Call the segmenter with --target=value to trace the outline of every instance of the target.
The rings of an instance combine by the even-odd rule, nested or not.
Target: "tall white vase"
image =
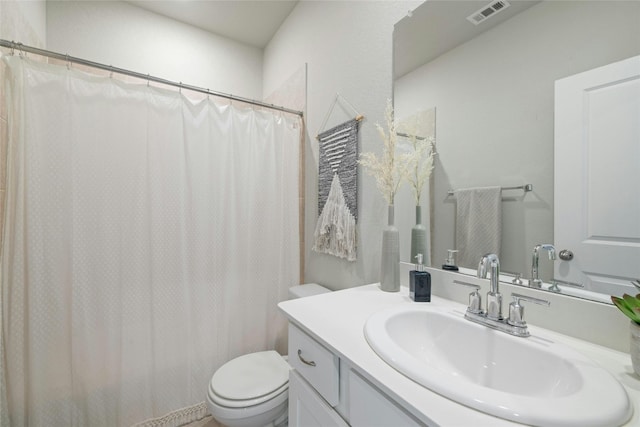
[[[421,205],[416,205],[416,224],[412,227],[411,234],[411,257],[409,262],[414,263],[418,254],[423,254],[424,265],[430,265],[430,257],[428,252],[427,239],[427,232],[426,228],[422,223]]]
[[[394,224],[394,205],[389,205],[388,210],[388,224],[383,231],[381,262],[381,290],[389,292],[396,292],[400,290],[399,257],[399,231]]]

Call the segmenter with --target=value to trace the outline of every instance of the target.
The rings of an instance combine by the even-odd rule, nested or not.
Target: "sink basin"
[[[394,368],[417,383],[456,402],[498,417],[530,425],[549,426],[611,426],[624,424],[632,414],[632,408],[625,390],[612,375],[581,354],[565,345],[535,336],[527,338],[515,337],[465,320],[462,313],[431,305],[427,307],[399,307],[378,312],[369,318],[364,329],[366,339],[377,355]]]

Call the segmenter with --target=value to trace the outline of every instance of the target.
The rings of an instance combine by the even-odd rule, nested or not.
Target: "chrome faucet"
[[[529,287],[536,288],[541,288],[542,282],[539,278],[539,254],[541,250],[547,250],[548,252],[549,260],[556,260],[556,251],[555,247],[551,244],[539,244],[534,247],[532,256],[532,260],[531,277],[529,280]]]
[[[486,254],[481,259],[478,265],[477,276],[479,278],[487,278],[487,267],[490,266],[490,290],[487,295],[487,308],[486,315],[489,319],[496,320],[502,320],[502,296],[499,292],[499,283],[500,265],[498,257],[496,254]]]
[[[499,292],[499,273],[500,269],[498,256],[494,254],[486,254],[480,260],[477,274],[478,278],[486,279],[488,270],[490,266],[490,289],[487,295],[486,312],[481,309],[481,297],[478,291],[480,287],[479,285],[456,280],[452,283],[475,288],[469,296],[469,304],[464,316],[467,320],[519,337],[528,337],[530,334],[524,318],[524,308],[520,301],[526,301],[544,305],[550,305],[548,301],[515,293],[512,293],[513,302],[509,306],[509,317],[504,319],[501,312],[502,304],[502,296]]]

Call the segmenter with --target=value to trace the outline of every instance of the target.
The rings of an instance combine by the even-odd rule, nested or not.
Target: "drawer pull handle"
[[[302,350],[300,349],[298,349],[298,356],[301,362],[302,362],[307,365],[315,367],[316,365],[317,364],[313,361],[308,361],[304,359],[301,355],[302,354]]]

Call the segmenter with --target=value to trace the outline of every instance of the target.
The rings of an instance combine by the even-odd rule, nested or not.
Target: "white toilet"
[[[217,421],[229,427],[250,427],[285,426],[288,418],[288,379],[290,367],[285,358],[274,351],[263,351],[240,356],[226,363],[217,370],[210,381],[207,398],[207,404],[210,412]],[[330,292],[328,289],[316,284],[305,284],[289,288],[289,298],[293,299]]]

